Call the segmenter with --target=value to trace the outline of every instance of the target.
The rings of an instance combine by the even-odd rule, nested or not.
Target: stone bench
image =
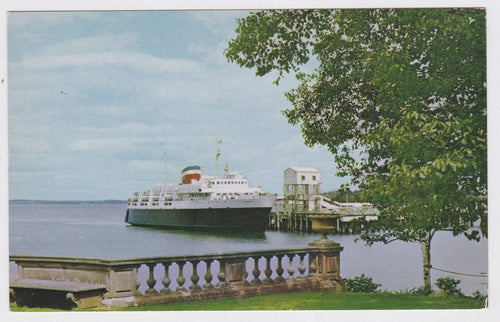
[[[44,280],[38,279],[21,279],[10,282],[10,287],[13,291],[14,299],[19,306],[40,307],[65,307],[70,308],[74,307],[83,308],[89,308],[98,306],[106,290],[106,286],[102,284],[96,284],[84,282],[70,281]]]

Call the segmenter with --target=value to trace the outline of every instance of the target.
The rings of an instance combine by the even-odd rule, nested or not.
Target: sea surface
[[[269,230],[263,234],[230,234],[199,232],[173,231],[130,226],[124,222],[126,202],[27,203],[11,202],[9,214],[9,253],[17,255],[63,256],[111,259],[122,259],[157,256],[212,254],[213,253],[303,247],[320,237],[316,234],[275,232]],[[329,238],[339,243],[344,247],[340,259],[340,275],[345,278],[353,278],[362,274],[372,278],[375,283],[381,284],[380,290],[397,291],[409,290],[423,284],[421,251],[419,245],[414,243],[393,242],[387,245],[378,244],[368,247],[361,241],[355,242],[357,235],[330,235]],[[438,232],[432,240],[431,259],[433,267],[451,271],[477,275],[488,272],[488,240],[482,238],[480,242],[469,241],[464,237],[453,237],[451,232]],[[431,275],[433,286],[438,277],[449,276],[462,281],[458,286],[465,294],[470,295],[477,290],[487,295],[487,278],[458,275],[432,270]],[[16,277],[16,266],[12,261],[9,265],[10,281]]]

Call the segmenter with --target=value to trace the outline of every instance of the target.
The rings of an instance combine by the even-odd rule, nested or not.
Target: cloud
[[[127,122],[129,123],[120,124],[116,126],[112,127],[104,127],[100,128],[94,127],[81,127],[74,130],[77,132],[91,134],[100,138],[105,137],[149,137],[161,135],[167,131],[175,128],[171,125],[167,124],[153,124],[137,123]]]
[[[137,112],[135,107],[128,105],[99,105],[95,106],[87,107],[87,110],[91,108],[91,112],[95,113],[96,115],[105,116],[112,116],[116,117],[120,116],[120,117],[129,115]]]
[[[77,68],[104,67],[118,66],[143,71],[158,71],[162,72],[166,71],[175,73],[186,72],[192,72],[199,69],[199,65],[194,61],[187,59],[168,59],[154,56],[146,53],[130,52],[110,51],[110,52],[79,54],[34,56],[28,57],[18,63],[11,63],[13,69],[29,69],[33,70],[61,68]]]
[[[279,142],[275,145],[275,150],[280,152],[280,154],[287,154],[296,152],[304,149],[302,134],[298,133],[289,137],[287,141]]]
[[[111,155],[119,153],[125,153],[130,157],[139,156],[143,159],[157,159],[163,157],[164,152],[168,152],[170,162],[175,162],[184,158],[196,151],[201,155],[205,154],[203,147],[212,142],[213,137],[186,135],[186,133],[181,131],[182,135],[175,135],[178,129],[176,125],[161,123],[154,124],[136,123],[126,123],[111,127],[81,127],[73,130],[71,134],[72,138],[67,140],[69,149],[73,151],[84,152],[91,154],[107,155]]]
[[[33,11],[35,12],[8,12],[8,19],[9,27],[15,28],[35,26],[39,29],[43,29],[49,27],[64,24],[71,24],[78,20],[83,20],[94,21],[98,19],[102,21],[103,16],[96,13],[72,11],[74,12],[42,12],[44,13]]]
[[[51,150],[51,145],[48,140],[42,137],[22,136],[18,136],[12,135],[9,140],[9,144],[11,151],[20,152],[29,152],[30,154],[41,153]]]
[[[240,17],[244,17],[248,15],[248,12],[243,10],[210,11],[205,11],[202,10],[198,11],[192,11],[187,13],[194,22],[200,22],[206,29],[218,34],[225,36],[230,35],[233,33],[236,27],[236,19]]]
[[[21,154],[25,156],[19,161],[24,161],[28,158],[35,163],[41,161],[37,158],[53,150],[53,142],[49,139],[50,135],[50,127],[44,125],[31,122],[19,122],[13,121],[9,127],[9,135],[8,140],[10,154]],[[36,157],[31,158],[32,154]],[[8,120],[12,122],[12,119]]]
[[[70,148],[76,151],[105,151],[109,152],[124,151],[131,150],[131,145],[136,144],[140,144],[140,140],[136,139],[122,138],[89,138],[87,139],[77,139],[70,143]]]
[[[164,169],[164,165],[165,164],[160,161],[142,160],[131,160],[127,162],[127,168],[129,171],[136,172],[151,172],[157,174],[161,174]]]
[[[82,37],[61,42],[51,45],[44,46],[39,50],[39,54],[46,55],[64,55],[91,52],[103,52],[125,50],[136,44],[139,38],[138,34],[134,32],[129,32],[131,33],[94,35],[86,37]]]

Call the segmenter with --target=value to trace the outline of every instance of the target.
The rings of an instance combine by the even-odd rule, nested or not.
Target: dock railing
[[[76,282],[91,285],[105,285],[105,290],[98,301],[100,305],[136,305],[162,303],[176,301],[239,297],[299,290],[342,289],[339,267],[339,255],[343,248],[329,240],[322,240],[303,248],[263,250],[201,255],[135,258],[131,259],[106,259],[10,255],[9,259],[17,265],[17,274],[16,281],[52,281],[57,283]]]

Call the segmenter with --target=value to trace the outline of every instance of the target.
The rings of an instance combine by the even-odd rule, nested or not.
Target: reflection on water
[[[218,231],[214,232],[204,231],[191,231],[187,230],[163,229],[148,227],[135,226],[131,225],[127,225],[127,229],[138,230],[143,230],[147,231],[152,234],[165,234],[173,236],[177,236],[181,238],[188,238],[208,240],[213,239],[227,239],[228,241],[243,240],[253,241],[256,240],[265,240],[267,235],[263,232],[230,232]]]
[[[9,254],[26,255],[83,257],[110,259],[123,259],[147,257],[208,254],[231,252],[304,247],[320,236],[315,234],[297,233],[267,232],[260,234],[222,233],[166,230],[131,226],[123,222],[127,204],[47,204],[11,205],[9,217]],[[381,289],[394,291],[409,289],[422,285],[422,258],[419,244],[396,242],[387,245],[377,244],[369,247],[360,242],[353,242],[356,236],[350,235],[328,236],[345,247],[340,256],[340,272],[342,277],[351,278],[364,274],[372,278],[375,283],[383,284]],[[451,232],[439,232],[434,237],[431,252],[433,266],[451,271],[475,274],[488,271],[487,240],[483,239],[478,243],[469,241],[462,237],[453,237]],[[467,276],[458,276],[433,270],[431,276],[433,284],[438,277],[449,276],[461,280],[459,287],[467,294],[471,294],[476,290],[486,294],[486,279]],[[16,273],[15,266],[10,265],[10,279],[14,278]]]

